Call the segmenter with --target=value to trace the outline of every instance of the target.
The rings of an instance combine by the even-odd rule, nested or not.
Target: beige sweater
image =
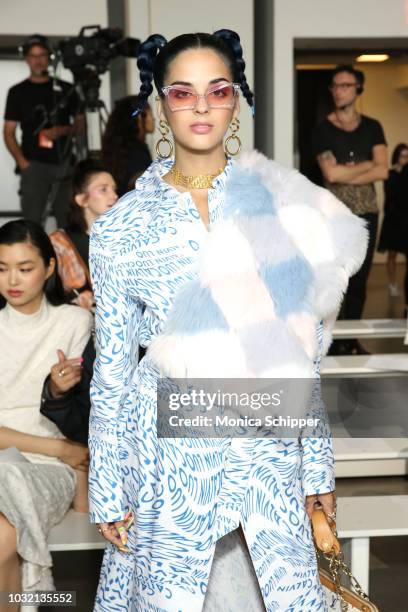
[[[40,413],[41,394],[44,381],[52,365],[58,362],[57,349],[62,349],[67,358],[80,357],[90,336],[93,320],[92,315],[84,309],[72,305],[51,306],[44,298],[40,310],[31,315],[22,314],[8,304],[0,312],[0,426],[5,426],[25,433],[52,438],[63,437],[57,427]],[[55,459],[36,454],[24,453],[30,461],[61,463]]]

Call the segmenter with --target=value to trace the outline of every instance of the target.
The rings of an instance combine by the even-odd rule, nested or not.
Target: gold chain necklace
[[[220,174],[223,172],[224,168],[219,168],[215,174],[193,176],[185,175],[180,171],[173,166],[169,172],[172,178],[173,184],[177,186],[181,186],[188,189],[207,189],[212,187],[213,180]]]

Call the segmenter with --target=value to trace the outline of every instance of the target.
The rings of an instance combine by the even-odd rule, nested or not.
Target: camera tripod
[[[99,98],[99,90],[101,82],[98,77],[93,76],[89,81],[75,83],[58,102],[34,133],[38,134],[48,124],[57,123],[58,110],[65,105],[72,94],[76,92],[80,101],[80,108],[75,118],[85,115],[86,132],[82,138],[80,133],[74,133],[74,129],[66,138],[65,145],[60,157],[59,169],[50,189],[41,219],[43,227],[53,210],[58,193],[63,182],[69,179],[72,172],[72,145],[75,136],[76,159],[79,161],[87,157],[101,158],[101,151],[102,135],[106,125],[108,113],[105,103]]]

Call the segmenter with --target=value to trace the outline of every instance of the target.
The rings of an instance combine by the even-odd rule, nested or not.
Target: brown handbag
[[[330,525],[325,514],[321,508],[315,508],[312,515],[312,524],[315,544],[318,560],[323,556],[329,563],[329,572],[319,567],[319,577],[327,598],[331,601],[330,610],[338,610],[342,612],[362,611],[363,612],[379,612],[377,606],[371,602],[356,579],[352,574],[346,563],[344,562],[341,549],[337,536],[335,523]],[[342,575],[346,575],[350,581],[351,588],[348,588],[342,584],[341,579]]]

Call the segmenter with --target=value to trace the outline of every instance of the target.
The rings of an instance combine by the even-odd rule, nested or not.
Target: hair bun
[[[224,40],[228,39],[232,39],[238,41],[236,42],[240,42],[240,37],[237,32],[234,31],[229,29],[221,29],[216,31],[213,35],[219,38],[223,38]]]

